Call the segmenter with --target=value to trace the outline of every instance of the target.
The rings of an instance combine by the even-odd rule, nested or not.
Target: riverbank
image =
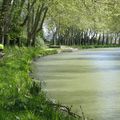
[[[59,52],[57,53],[64,52],[75,52],[79,50],[88,49],[102,48],[117,48],[118,47],[119,49],[120,45],[116,45],[112,44],[114,45],[85,45],[77,46],[79,45],[68,46],[62,45],[58,47],[59,46],[53,45],[52,48],[54,48]]]
[[[115,47],[120,47],[119,43],[118,45],[114,44],[116,45],[112,44],[110,45],[80,45],[82,46],[74,45],[71,47],[79,49],[84,49],[97,48],[115,48],[113,47],[117,48]]]
[[[56,52],[58,51],[49,49],[47,50],[40,48],[28,48],[24,47],[20,48],[16,47],[12,48],[11,47],[9,48],[5,48],[4,53],[5,51],[5,56],[1,59],[0,60],[0,106],[0,119],[3,120],[69,120],[76,120],[73,116],[68,113],[61,112],[63,108],[65,110],[64,106],[57,105],[52,103],[47,99],[46,95],[42,90],[40,81],[33,80],[30,76],[29,74],[31,70],[30,66],[33,58],[37,56],[43,56],[58,53]],[[71,113],[68,107],[69,112],[72,114],[72,111]]]

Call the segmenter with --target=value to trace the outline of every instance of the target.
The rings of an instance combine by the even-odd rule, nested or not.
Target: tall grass
[[[0,120],[74,120],[78,119],[71,116],[67,113],[62,112],[59,108],[60,107],[55,107],[48,103],[50,103],[50,102],[47,98],[45,93],[43,92],[39,81],[33,80],[32,79],[29,74],[31,70],[30,64],[31,64],[32,59],[39,55],[42,56],[56,53],[56,50],[46,50],[39,48],[34,48],[30,47],[30,48],[23,47],[21,48],[15,47],[11,48],[5,48],[4,53],[5,51],[5,56],[1,59],[0,60]]]

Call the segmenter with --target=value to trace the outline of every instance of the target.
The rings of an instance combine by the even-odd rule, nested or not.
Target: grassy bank
[[[120,45],[116,45],[112,44],[113,45],[85,45],[77,46],[79,45],[75,46],[77,45],[71,47],[75,48],[82,49],[97,48],[109,48],[116,47],[120,47]]]
[[[5,52],[5,56],[1,59],[0,60],[0,120],[74,120],[75,118],[71,116],[71,115],[60,110],[60,106],[58,105],[52,104],[47,98],[44,92],[42,91],[41,86],[39,81],[33,80],[32,79],[29,74],[31,70],[30,64],[31,64],[32,59],[39,55],[42,56],[56,53],[56,50],[46,50],[39,48],[28,48],[24,47],[20,48],[16,47],[17,48],[6,48],[4,52]]]

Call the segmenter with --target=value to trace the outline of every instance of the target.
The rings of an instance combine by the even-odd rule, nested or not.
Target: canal
[[[120,120],[120,49],[118,48],[102,48],[98,49],[92,49],[76,51],[77,52],[62,53],[54,55],[48,56],[38,59],[33,63],[35,76],[36,76],[36,79],[43,81],[44,90],[47,91],[48,97],[53,100],[60,103],[65,104],[70,106],[73,105],[73,111],[78,112],[80,115],[80,105],[81,105],[85,113],[85,115],[96,120]]]

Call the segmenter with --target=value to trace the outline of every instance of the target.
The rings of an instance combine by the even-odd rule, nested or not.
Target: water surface
[[[46,86],[48,93],[48,97],[57,101],[58,101],[63,104],[69,105],[73,105],[73,110],[79,113],[80,109],[79,106],[81,105],[83,108],[86,115],[95,120],[120,120],[120,49],[118,48],[111,48],[107,49],[96,49],[82,50],[77,52],[67,53],[62,53],[41,58],[34,62],[34,68],[36,78],[41,80],[42,81],[46,81]]]

